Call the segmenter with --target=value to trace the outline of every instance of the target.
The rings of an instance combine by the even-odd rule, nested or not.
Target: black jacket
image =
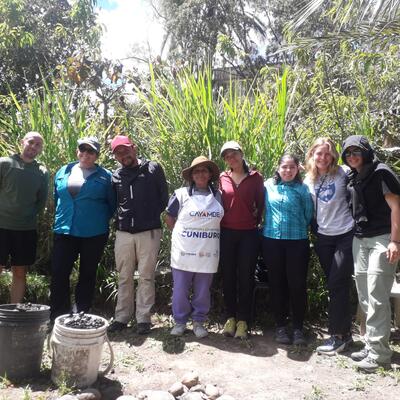
[[[359,173],[353,169],[350,175],[349,190],[351,194],[351,203],[352,211],[356,224],[355,235],[361,237],[372,237],[384,234],[390,233],[391,229],[391,211],[385,199],[382,188],[382,183],[385,183],[392,194],[400,195],[400,182],[397,176],[387,165],[383,163],[376,157],[372,148],[365,137],[358,135],[353,135],[345,140],[342,147],[342,159],[347,164],[346,158],[344,155],[347,149],[354,146],[362,150],[363,165],[362,169]]]
[[[117,208],[116,229],[132,233],[136,233],[154,229],[161,228],[160,214],[164,211],[168,201],[168,189],[166,180],[163,169],[158,163],[141,159],[138,166],[132,167],[122,167],[117,169],[113,174],[112,181],[117,197]]]

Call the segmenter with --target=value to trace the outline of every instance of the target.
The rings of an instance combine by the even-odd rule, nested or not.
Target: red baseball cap
[[[122,146],[126,146],[129,147],[133,146],[133,142],[131,141],[129,137],[121,135],[116,135],[111,142],[111,149],[113,153],[115,149],[115,148],[122,145]]]

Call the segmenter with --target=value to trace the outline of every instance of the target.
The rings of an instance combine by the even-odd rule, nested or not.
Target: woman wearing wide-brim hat
[[[222,205],[220,192],[214,188],[213,183],[218,180],[219,170],[217,165],[203,156],[199,156],[192,161],[191,166],[182,170],[182,176],[189,185],[175,190],[169,201],[166,211],[166,222],[168,227],[173,230],[171,248],[171,262],[173,281],[172,311],[176,323],[171,332],[172,335],[179,336],[184,334],[190,316],[193,321],[193,331],[197,338],[206,337],[208,333],[204,326],[210,306],[210,287],[212,283],[213,276],[217,271],[219,259],[220,222],[224,213]],[[190,299],[189,294],[191,287],[194,293]]]
[[[220,186],[223,206],[225,214],[221,224],[221,258],[220,262],[222,275],[226,320],[223,332],[224,336],[233,336],[244,340],[247,336],[251,313],[252,292],[254,285],[254,273],[259,247],[259,238],[258,227],[261,221],[264,207],[264,188],[262,175],[254,169],[249,168],[245,160],[241,146],[235,141],[229,141],[222,146],[220,154],[227,166],[227,170],[220,174]]]

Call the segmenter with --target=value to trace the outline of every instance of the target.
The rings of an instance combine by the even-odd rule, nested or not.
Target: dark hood
[[[371,146],[366,137],[359,135],[352,135],[345,139],[342,145],[342,152],[341,157],[344,164],[348,165],[344,154],[348,148],[354,146],[360,148],[362,152],[362,156],[364,164],[372,163],[374,159],[374,151]]]

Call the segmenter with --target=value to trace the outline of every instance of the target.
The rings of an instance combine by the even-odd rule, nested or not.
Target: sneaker
[[[235,335],[236,329],[236,322],[235,318],[231,317],[233,318],[229,318],[226,322],[223,329],[223,335],[227,336],[232,337]]]
[[[350,342],[345,336],[341,338],[340,337],[336,335],[332,335],[329,339],[325,340],[325,341],[322,345],[317,347],[315,351],[319,354],[323,354],[327,355],[332,356],[345,350],[348,345],[352,340]]]
[[[150,333],[151,327],[151,323],[138,323],[137,326],[137,333],[140,335],[144,335]]]
[[[127,324],[114,320],[109,326],[107,330],[109,333],[118,332],[119,332],[127,328]]]
[[[293,334],[293,345],[298,345],[302,346],[307,344],[304,334],[301,329],[294,329]]]
[[[285,327],[278,327],[275,332],[275,340],[277,343],[284,344],[291,344],[291,340],[288,334],[287,328]]]
[[[184,333],[186,328],[186,324],[181,324],[177,323],[172,329],[170,332],[171,335],[176,336],[182,336]]]
[[[368,356],[368,351],[367,347],[363,347],[361,350],[354,352],[352,352],[350,356],[353,361],[360,361],[364,359]]]
[[[364,372],[370,373],[374,372],[379,368],[389,369],[391,367],[389,363],[382,363],[378,362],[374,359],[368,356],[366,357],[360,361],[356,362],[355,363],[356,368]]]
[[[199,338],[204,338],[204,337],[208,336],[208,332],[204,327],[202,323],[197,321],[194,321],[193,324],[193,331],[196,337]]]
[[[236,327],[235,338],[246,339],[248,335],[248,329],[247,322],[245,321],[238,321]]]

